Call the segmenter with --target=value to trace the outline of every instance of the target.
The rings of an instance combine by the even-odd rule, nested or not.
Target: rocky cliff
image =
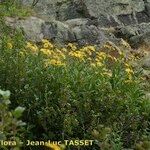
[[[77,42],[81,44],[89,43],[92,44],[100,44],[107,40],[113,40],[117,38],[123,38],[127,40],[133,46],[137,46],[144,42],[148,44],[150,40],[149,41],[150,25],[150,0],[89,0],[20,0],[23,5],[27,6],[31,6],[36,12],[36,16],[27,18],[23,20],[13,20],[7,19],[8,23],[10,23],[18,27],[22,27],[25,31],[27,38],[34,41],[38,41],[43,38],[45,38],[56,41],[61,42]]]

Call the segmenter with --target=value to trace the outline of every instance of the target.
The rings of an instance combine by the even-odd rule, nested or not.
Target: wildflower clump
[[[23,45],[18,45],[18,43],[12,40],[12,45],[8,44],[9,40],[5,39],[0,47],[0,64],[1,68],[0,72],[1,76],[0,81],[2,87],[9,89],[11,89],[12,93],[11,101],[13,102],[13,107],[18,106],[19,103],[26,108],[24,119],[27,123],[28,126],[25,135],[28,139],[39,139],[63,141],[65,139],[94,139],[94,144],[89,148],[94,149],[118,149],[131,148],[135,147],[137,142],[142,140],[141,135],[148,135],[149,119],[150,114],[149,110],[150,104],[148,100],[144,98],[143,81],[139,70],[132,66],[132,63],[134,56],[126,53],[111,42],[107,42],[101,47],[94,45],[88,45],[81,47],[76,44],[70,43],[62,47],[59,47],[46,39],[44,39],[37,44],[32,42],[27,42]],[[47,148],[56,149],[61,149],[58,145],[47,145]],[[74,145],[67,145],[65,149],[75,149]],[[86,147],[79,145],[79,149],[86,149]]]

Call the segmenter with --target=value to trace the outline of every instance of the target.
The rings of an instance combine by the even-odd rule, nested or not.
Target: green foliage
[[[20,0],[5,0],[7,1],[0,2],[0,16],[7,17],[5,16],[10,17],[24,17],[29,16],[34,12],[30,9],[32,8],[25,7],[21,5]]]
[[[23,128],[21,127],[25,125],[25,123],[20,120],[18,120],[18,118],[15,114],[17,113],[21,117],[24,110],[24,108],[22,107],[18,107],[14,110],[10,110],[9,107],[9,106],[11,103],[9,99],[10,97],[10,91],[4,91],[0,90],[0,122],[1,120],[0,129],[0,139],[2,144],[2,141],[9,141],[14,142],[14,146],[12,148],[11,146],[7,147],[5,145],[1,144],[0,147],[1,148],[6,150],[11,148],[13,150],[17,150],[21,146],[20,143],[20,137],[22,133],[21,129]]]
[[[59,48],[46,40],[44,40],[38,45],[31,43],[26,44],[20,31],[13,31],[13,36],[3,35],[0,45],[0,81],[2,89],[11,89],[11,107],[16,110],[11,113],[17,118],[20,118],[20,113],[24,110],[19,107],[15,109],[18,105],[26,108],[23,118],[27,123],[27,129],[23,138],[27,139],[48,140],[81,139],[94,139],[95,141],[93,148],[105,150],[109,149],[116,150],[120,150],[124,148],[133,148],[135,144],[144,140],[140,137],[147,135],[149,132],[149,128],[150,104],[149,100],[144,98],[144,94],[141,77],[139,71],[133,69],[121,53],[118,58],[115,58],[109,54],[111,47],[104,45],[105,53],[92,46],[86,46],[82,48],[79,48],[69,43],[65,48]]]

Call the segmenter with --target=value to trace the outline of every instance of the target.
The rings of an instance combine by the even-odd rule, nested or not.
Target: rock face
[[[149,36],[148,32],[150,32],[150,0],[93,0],[33,0],[19,0],[24,5],[32,6],[36,13],[36,17],[31,17],[24,20],[20,20],[16,25],[22,27],[25,31],[27,38],[33,40],[37,41],[43,37],[60,42],[77,42],[81,44],[88,43],[93,43],[97,44],[101,43],[107,39],[106,35],[102,32],[101,28],[107,28],[114,27],[115,29],[114,35],[118,38],[122,38],[126,40],[134,46],[138,46],[140,43],[144,42],[149,43]],[[115,38],[112,34],[111,37]]]
[[[79,45],[90,44],[101,44],[107,40],[105,39],[107,39],[102,31],[97,27],[93,25],[87,25],[87,20],[77,19],[73,19],[65,22],[55,21],[57,20],[46,21],[42,19],[35,17],[29,17],[25,19],[16,19],[7,17],[6,20],[6,24],[14,28],[19,28],[23,29],[24,32],[26,37],[28,40],[36,42],[40,42],[43,38],[45,38],[58,43],[62,43],[75,42],[81,44]]]
[[[37,0],[22,0],[23,4],[28,5],[33,5],[34,8],[38,15],[44,18],[60,20],[60,21],[65,20],[79,18],[84,18],[97,19],[100,25],[105,27],[108,26],[115,26],[120,25],[122,24],[127,25],[144,22],[149,22],[150,20],[150,0],[106,0],[76,0],[41,0],[43,1]]]

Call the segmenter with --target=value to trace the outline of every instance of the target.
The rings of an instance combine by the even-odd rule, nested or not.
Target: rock
[[[85,24],[87,24],[89,19],[85,18],[78,18],[74,19],[71,19],[64,22],[66,24],[71,28],[73,28],[77,26],[87,25]]]
[[[148,32],[146,33],[134,36],[129,39],[129,42],[133,48],[143,47],[144,48],[145,47],[147,51],[149,49],[150,45],[150,32]]]
[[[41,41],[41,38],[42,40],[44,36],[41,31],[41,27],[44,23],[44,20],[41,19],[36,17],[29,17],[25,19],[21,19],[20,21],[20,19],[7,17],[6,20],[6,24],[14,28],[19,28],[23,29],[24,33],[25,33],[25,37],[29,40],[36,42]]]
[[[116,37],[123,38],[129,40],[130,38],[139,34],[138,32],[138,28],[136,27],[129,26],[126,26],[122,27],[117,27],[114,33]]]
[[[142,67],[145,69],[150,70],[150,53],[142,59]]]
[[[18,20],[15,25],[24,29],[27,39],[29,39],[37,41],[44,37],[58,42],[69,42],[88,43],[95,44],[99,43],[103,43],[107,38],[112,41],[116,41],[116,38],[122,38],[127,41],[135,48],[144,43],[149,44],[149,34],[147,34],[150,30],[150,0],[104,0],[95,0],[93,3],[93,0],[41,0],[19,0],[24,5],[32,6],[36,13],[36,17],[31,17],[24,20]],[[116,30],[115,34],[109,33],[104,34],[101,28],[110,28],[114,27]],[[14,23],[10,23],[11,25]]]
[[[38,42],[42,40],[44,38],[48,39],[57,43],[61,43],[76,42],[81,45],[86,44],[101,44],[107,40],[107,39],[103,32],[100,28],[93,25],[87,25],[87,19],[81,19],[81,18],[69,20],[65,21],[67,22],[55,21],[57,20],[46,21],[42,19],[35,17],[29,17],[25,19],[10,18],[8,17],[7,16],[6,21],[7,25],[14,28],[22,28],[25,34],[25,36],[27,39],[28,40],[36,42]]]
[[[48,19],[55,19],[61,21],[65,21],[69,19],[82,18],[97,19],[99,24],[100,25],[105,27],[108,26],[128,25],[137,23],[146,22],[150,19],[150,1],[138,0],[119,0],[121,1],[115,0],[95,0],[93,4],[93,0],[43,0],[41,1],[37,0],[37,3],[33,4],[33,0],[21,0],[24,5],[34,5],[34,9],[40,17]]]
[[[46,23],[42,25],[42,32],[44,36],[44,38],[55,41],[55,42],[59,42],[63,43],[68,42],[75,42],[75,38],[74,34],[67,24],[65,24],[59,21],[53,21],[49,22],[44,22]]]
[[[38,17],[40,17],[44,19],[53,20],[58,20],[62,21],[74,18],[78,18],[80,16],[76,11],[74,5],[72,5],[72,1],[64,0],[35,0],[36,2],[37,3],[33,3],[33,0],[21,0],[23,5],[32,6],[36,13],[37,13]]]
[[[81,26],[76,26],[76,27],[72,29],[76,38],[77,42],[81,45],[88,44],[104,44],[102,43],[106,42],[107,39],[104,34],[101,30],[102,29],[100,29],[93,25],[87,26],[89,25],[83,25]]]

